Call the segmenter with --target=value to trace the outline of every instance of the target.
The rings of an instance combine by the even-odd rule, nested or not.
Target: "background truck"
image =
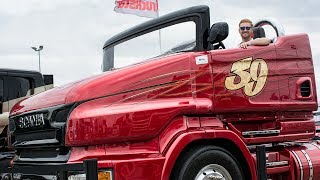
[[[53,75],[43,75],[40,73],[35,71],[31,71],[12,69],[0,69],[0,169],[8,165],[8,161],[10,161],[13,155],[12,151],[9,151],[7,145],[7,132],[9,120],[9,113],[14,104],[23,99],[28,97],[39,93],[49,89],[53,88]]]
[[[40,73],[35,71],[31,71],[12,69],[0,69],[0,149],[4,148],[5,144],[5,140],[7,135],[7,131],[6,131],[8,124],[9,113],[14,104],[23,99],[28,97],[39,93],[49,89],[53,88],[53,75],[43,75]]]
[[[316,130],[313,112],[318,108],[313,63],[309,40],[307,34],[285,35],[280,25],[272,21],[262,20],[255,23],[255,36],[265,36],[262,25],[270,25],[276,34],[272,44],[263,47],[235,48],[226,49],[223,42],[228,36],[228,24],[224,22],[216,23],[210,27],[209,7],[205,6],[197,6],[175,12],[147,22],[127,30],[109,39],[103,47],[104,53],[103,69],[107,72],[91,78],[47,91],[19,102],[13,107],[10,115],[9,132],[10,144],[16,151],[10,171],[16,179],[114,179],[176,179],[180,180],[197,179],[238,179],[266,179],[293,180],[320,179],[320,143],[315,137]],[[147,54],[153,51],[150,43],[152,39],[144,36],[161,30],[162,33],[173,27],[170,38],[177,38],[190,30],[194,29],[194,39],[161,54],[137,63],[129,59],[137,53]],[[144,39],[143,51],[137,50],[138,44]],[[119,58],[121,48],[126,55]],[[181,43],[172,39],[171,44]]]

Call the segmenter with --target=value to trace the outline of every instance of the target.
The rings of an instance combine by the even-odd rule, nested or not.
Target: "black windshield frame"
[[[209,32],[210,26],[210,16],[209,7],[201,5],[202,6],[197,6],[188,8],[171,13],[152,20],[146,22],[129,29],[118,34],[114,36],[105,42],[103,49],[104,52],[102,68],[103,71],[107,71],[114,68],[114,46],[129,40],[145,34],[171,26],[177,24],[185,22],[192,21],[196,24],[196,44],[194,48],[189,51],[205,51],[210,50],[210,45],[207,40]]]

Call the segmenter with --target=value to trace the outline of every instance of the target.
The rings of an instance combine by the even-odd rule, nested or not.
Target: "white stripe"
[[[315,146],[320,150],[320,146],[316,143],[310,143]]]
[[[304,178],[303,169],[301,161],[299,157],[296,153],[296,151],[295,153],[292,149],[291,152],[293,153],[297,160],[299,165],[300,171],[300,180],[303,180]]]
[[[304,155],[306,158],[308,162],[310,174],[309,175],[309,180],[312,180],[313,178],[313,167],[312,162],[309,156],[305,150],[301,150],[301,151]]]

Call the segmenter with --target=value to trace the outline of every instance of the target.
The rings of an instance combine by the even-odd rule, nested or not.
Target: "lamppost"
[[[31,47],[32,49],[38,52],[39,62],[39,71],[41,74],[41,70],[40,59],[40,52],[43,48],[43,46],[39,46],[38,50],[36,47]]]

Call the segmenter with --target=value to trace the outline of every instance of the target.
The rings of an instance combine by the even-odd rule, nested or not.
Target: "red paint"
[[[124,160],[130,158],[152,158],[160,156],[159,149],[159,143],[158,139],[154,139],[147,142],[138,142],[128,143],[130,142],[122,143],[116,143],[105,145],[97,146],[75,147],[72,148],[71,153],[69,160],[69,163],[81,162],[82,161],[89,158],[96,158],[100,161],[112,160]]]
[[[296,165],[295,166],[295,171],[297,176],[294,178],[300,179],[302,175],[304,179],[309,179],[311,172],[313,173],[313,178],[317,180],[320,176],[320,160],[319,162],[320,156],[320,145],[315,142],[313,143],[305,143],[301,145],[303,146],[288,148],[291,153],[291,155],[295,161]],[[301,173],[300,167],[298,161],[298,157],[300,161],[302,166],[303,173]],[[311,161],[309,164],[307,156],[310,158]],[[296,156],[291,152],[295,152],[297,156]],[[311,163],[312,169],[310,169],[310,165]]]
[[[188,117],[187,120],[187,125],[188,129],[199,128],[201,126],[200,123],[200,118],[198,117]]]
[[[214,128],[212,129],[224,129],[224,126],[220,119],[213,117],[200,117],[200,121],[201,127],[210,129]]]
[[[191,128],[187,127],[189,121],[193,121],[189,119],[195,119],[193,118],[185,117],[181,117],[176,119],[169,124],[166,129],[165,128],[159,136],[159,139],[160,151],[163,155],[170,147],[173,139],[177,138],[180,134],[187,133],[187,129],[188,130]]]
[[[264,47],[250,47],[246,50],[238,48],[212,51],[208,52],[191,52],[178,54],[160,58],[109,72],[85,80],[48,91],[23,101],[16,105],[11,115],[15,115],[33,110],[59,105],[77,102],[81,102],[69,115],[66,127],[65,145],[71,147],[71,155],[68,163],[75,163],[91,158],[98,158],[100,168],[113,168],[115,175],[115,179],[168,179],[175,162],[182,151],[188,144],[198,140],[207,140],[222,139],[231,141],[238,147],[247,161],[252,178],[256,180],[255,160],[254,155],[249,152],[247,145],[265,143],[294,141],[304,139],[311,139],[315,133],[315,128],[312,113],[317,107],[317,101],[314,72],[309,42],[306,34],[279,37],[277,43]],[[267,63],[268,71],[268,77],[261,91],[253,96],[247,96],[242,88],[234,90],[228,90],[225,86],[225,79],[232,75],[231,68],[234,62],[245,58],[262,59]],[[283,173],[287,179],[294,178],[294,173],[298,173],[297,162],[291,151],[296,152],[303,162],[304,174],[308,177],[309,170],[301,152],[301,148],[309,153],[314,165],[315,179],[320,178],[320,149],[315,145],[307,144],[285,148],[280,148],[268,154],[273,161],[288,160],[290,166],[270,168],[266,171],[277,179]],[[280,134],[260,137],[243,137],[242,133],[246,131],[264,131],[266,130],[280,130]],[[300,84],[306,81],[310,81],[310,95],[305,97],[301,96]],[[209,64],[196,64],[195,57],[203,55],[208,56]]]
[[[122,103],[109,106],[105,106],[99,102],[91,101],[80,105],[70,114],[67,126],[66,139],[66,145],[71,146],[103,144],[112,142],[139,141],[145,141],[157,137],[166,125],[175,117],[190,113],[208,113],[211,106],[211,101],[207,99],[201,99],[195,100],[191,98],[173,98],[171,99],[167,99],[141,102],[139,103]],[[179,102],[184,102],[189,99],[189,104],[182,104]]]

